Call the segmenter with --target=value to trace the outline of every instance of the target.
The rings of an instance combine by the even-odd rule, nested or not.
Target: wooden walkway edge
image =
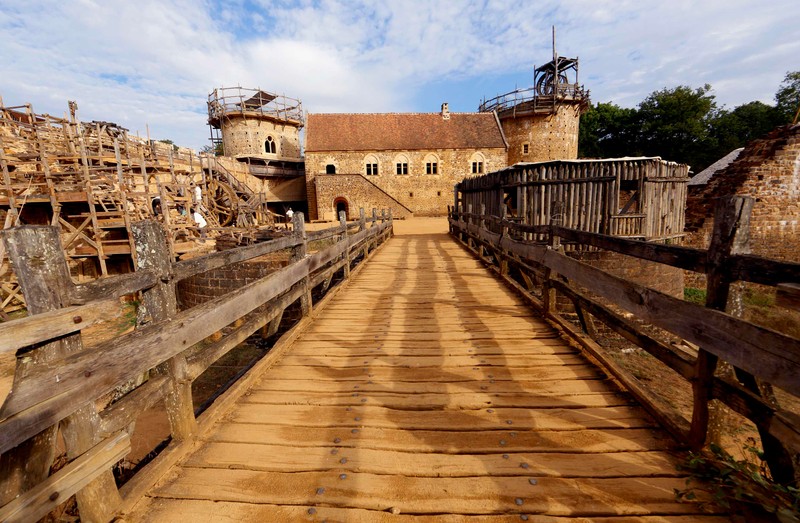
[[[447,235],[444,219],[395,224],[396,235],[319,311],[276,362],[249,382],[249,387],[201,436],[201,441],[125,516],[124,521],[203,521],[452,522],[571,521],[713,523],[729,520],[696,503],[677,503],[673,489],[685,489],[685,477],[676,467],[682,458],[671,438],[637,405],[520,300]]]

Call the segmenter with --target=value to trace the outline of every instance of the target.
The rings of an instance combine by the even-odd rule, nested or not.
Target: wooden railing
[[[28,302],[28,317],[0,325],[0,352],[17,351],[17,366],[12,389],[0,411],[0,521],[36,521],[75,493],[82,521],[107,521],[137,501],[148,487],[190,448],[195,434],[218,418],[220,413],[260,370],[270,365],[313,317],[312,290],[329,291],[321,301],[329,300],[333,276],[340,273],[346,282],[354,265],[362,262],[392,234],[391,212],[366,218],[362,209],[359,221],[347,223],[342,212],[339,226],[310,233],[305,232],[302,212],[294,215],[292,236],[172,263],[162,227],[154,221],[133,223],[138,271],[79,285],[72,282],[56,228],[23,226],[3,231],[3,239]],[[299,301],[302,319],[280,338],[261,361],[197,417],[192,402],[191,383],[213,363],[261,328],[269,337],[277,333],[285,308]],[[279,251],[289,251],[291,263],[264,278],[188,310],[177,310],[176,282],[191,276]],[[163,401],[170,421],[171,443],[150,463],[118,489],[111,468],[130,451],[130,436],[139,413]],[[139,320],[134,331],[89,348],[83,346],[81,331],[99,322],[120,307],[119,296],[141,292]],[[49,474],[59,429],[65,443],[68,463],[54,474]],[[209,343],[207,338],[229,326],[234,327],[223,338]],[[112,393],[120,398],[106,406],[97,406]],[[310,254],[309,242],[330,245]]]
[[[709,422],[709,400],[718,400],[756,424],[773,478],[788,485],[796,481],[796,458],[800,449],[800,416],[782,409],[762,393],[773,384],[791,395],[800,396],[800,340],[753,324],[725,312],[732,283],[742,281],[778,287],[784,303],[797,302],[800,264],[776,261],[747,254],[748,222],[753,199],[733,197],[723,200],[717,210],[713,238],[708,251],[683,247],[619,238],[550,225],[528,226],[481,213],[452,211],[449,230],[547,317],[573,338],[627,388],[677,439],[698,450],[705,447]],[[703,307],[614,276],[564,254],[559,245],[562,240],[591,246],[707,275],[707,304]],[[592,317],[649,353],[692,384],[693,410],[691,423],[656,398],[656,393],[608,357],[592,337],[596,332]],[[640,323],[624,317],[620,309],[633,313],[639,320],[661,328],[693,345],[695,350],[684,350],[650,335]],[[573,302],[578,320],[574,325],[556,307],[557,293]],[[715,375],[719,360],[728,361],[735,369],[735,377]],[[518,239],[526,236],[548,235],[548,245]]]

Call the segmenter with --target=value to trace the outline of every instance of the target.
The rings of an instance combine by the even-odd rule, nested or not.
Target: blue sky
[[[540,1],[396,0],[206,0],[0,0],[0,93],[6,105],[33,104],[34,110],[63,116],[69,99],[78,101],[80,119],[113,121],[143,135],[147,125],[153,138],[169,138],[180,144],[197,148],[207,143],[206,97],[214,87],[239,85],[260,88],[301,99],[307,112],[434,112],[447,100],[452,111],[475,111],[480,100],[530,85],[533,67],[551,58],[551,25],[556,25],[559,54],[580,57],[581,79],[594,99],[632,107],[651,92],[665,87],[713,85],[719,104],[731,107],[754,100],[770,103],[786,71],[800,69],[800,3],[796,0],[657,1],[605,0]]]

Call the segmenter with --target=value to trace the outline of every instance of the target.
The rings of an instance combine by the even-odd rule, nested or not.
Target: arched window
[[[439,158],[435,154],[431,153],[426,156],[424,160],[425,166],[425,173],[428,175],[439,175]]]
[[[368,176],[379,175],[379,166],[377,157],[371,154],[366,156],[364,161],[365,169],[365,174]]]
[[[326,167],[326,174],[336,174],[336,166],[333,164],[327,164]]]
[[[472,155],[470,162],[470,173],[474,175],[481,174],[485,173],[485,157],[481,153],[477,152]]]
[[[266,154],[275,154],[276,152],[276,144],[272,136],[268,136],[266,141],[264,145],[265,149]]]
[[[400,154],[395,157],[395,171],[397,175],[408,175],[409,171],[409,162],[408,157],[404,154]]]

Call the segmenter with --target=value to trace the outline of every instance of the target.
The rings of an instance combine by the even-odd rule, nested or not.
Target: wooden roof
[[[306,152],[339,151],[463,149],[505,148],[506,146],[499,124],[493,113],[450,113],[450,119],[444,119],[440,113],[341,113],[337,114],[308,114],[306,127],[307,139]]]

